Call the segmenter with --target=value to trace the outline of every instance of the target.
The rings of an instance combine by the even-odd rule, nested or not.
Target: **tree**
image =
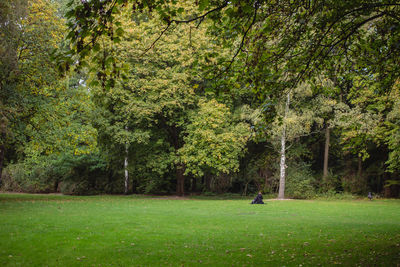
[[[201,99],[199,103],[199,108],[191,112],[189,122],[186,128],[187,135],[184,137],[185,145],[178,151],[182,158],[181,161],[186,165],[186,173],[191,173],[198,177],[204,176],[205,172],[217,175],[223,173],[228,174],[233,171],[238,171],[240,157],[243,153],[251,132],[248,123],[241,122],[241,118],[234,118],[226,105],[219,103],[215,100],[206,101]],[[235,116],[240,116],[240,113]]]
[[[351,51],[351,45],[356,44],[362,35],[366,25],[370,23],[389,25],[397,22],[397,17],[399,6],[396,0],[386,0],[378,3],[369,0],[345,1],[288,1],[271,2],[255,0],[245,2],[237,0],[233,1],[207,1],[203,0],[198,2],[198,9],[188,14],[183,19],[179,16],[186,10],[181,5],[165,0],[156,2],[134,1],[132,10],[136,13],[155,12],[159,15],[159,19],[165,23],[166,27],[160,36],[170,27],[183,23],[202,22],[207,16],[216,22],[213,27],[230,33],[230,38],[243,37],[237,53],[244,52],[243,48],[246,44],[263,40],[272,46],[268,57],[263,57],[260,61],[274,63],[277,68],[282,60],[290,59],[290,66],[299,68],[299,73],[296,77],[297,81],[308,76],[314,71],[319,69],[325,61],[329,60],[333,57],[342,57]],[[120,10],[127,8],[132,1],[127,0],[113,1],[103,1],[97,0],[78,4],[66,14],[71,20],[69,24],[70,30],[69,38],[72,39],[74,52],[84,58],[95,45],[99,37],[108,35],[113,38],[113,33],[118,31],[117,15]],[[310,45],[304,46],[304,41]]]
[[[305,83],[300,85],[296,88],[287,92],[282,96],[277,108],[277,116],[275,120],[272,124],[268,134],[271,142],[280,155],[279,174],[279,188],[278,199],[285,199],[285,188],[287,164],[286,159],[286,153],[288,149],[288,142],[292,142],[302,136],[310,135],[314,123],[320,127],[322,120],[318,113],[319,113],[319,106],[314,104],[318,101],[313,101],[314,96],[310,85]]]
[[[196,138],[194,124],[198,115],[204,117],[204,103],[213,94],[204,78],[199,75],[203,66],[214,62],[206,55],[215,51],[225,52],[216,44],[211,43],[212,39],[205,36],[205,28],[200,26],[196,31],[189,24],[175,29],[171,28],[163,35],[160,43],[156,47],[151,47],[162,25],[158,23],[159,18],[150,14],[138,14],[132,18],[125,14],[121,14],[121,38],[97,47],[92,59],[100,63],[103,57],[114,57],[116,64],[125,64],[125,69],[120,78],[103,80],[103,73],[112,72],[113,68],[111,61],[99,71],[91,84],[94,88],[95,99],[102,115],[97,124],[102,141],[111,154],[129,146],[128,150],[125,154],[125,163],[130,158],[134,159],[127,170],[134,175],[130,175],[134,180],[146,179],[149,186],[146,190],[154,190],[155,176],[167,177],[171,172],[175,173],[177,195],[184,195],[185,175],[195,173],[193,166],[186,166],[194,163],[184,158],[189,150],[191,140]],[[224,134],[226,141],[236,142],[235,148],[219,161],[210,160],[205,166],[216,174],[220,172],[227,173],[237,168],[238,159],[245,144],[240,140],[245,140],[243,126],[238,118],[233,121],[229,108],[219,103],[220,111],[219,116],[228,119],[227,123],[218,125],[218,129],[209,129],[220,137]],[[197,147],[196,153],[210,154],[209,147]],[[227,166],[217,166],[221,161],[228,162]],[[107,86],[110,82],[114,83],[113,87]],[[209,102],[208,106],[218,102]],[[149,178],[143,178],[147,172]],[[129,190],[126,182],[125,191]],[[183,6],[190,4],[184,2]],[[233,133],[240,129],[239,133]]]
[[[0,40],[1,44],[0,53],[1,60],[0,71],[0,112],[1,120],[0,155],[0,181],[2,168],[7,157],[6,150],[13,154],[22,148],[26,140],[25,128],[32,117],[40,106],[47,98],[43,93],[43,89],[51,87],[57,82],[57,74],[53,63],[50,58],[51,51],[58,47],[58,43],[62,40],[64,28],[62,22],[56,15],[56,9],[53,3],[45,0],[33,1],[18,0],[1,4],[0,30]]]
[[[156,13],[160,21],[164,22],[165,27],[159,30],[159,35],[149,47],[154,47],[155,43],[160,41],[166,32],[173,27],[191,23],[202,23],[206,17],[214,21],[209,27],[209,32],[220,37],[219,42],[235,49],[230,60],[218,62],[216,72],[224,75],[216,75],[216,79],[226,80],[228,71],[235,72],[237,66],[245,66],[244,70],[240,70],[240,78],[250,84],[248,87],[259,95],[264,104],[274,103],[284,91],[289,92],[303,82],[316,77],[329,69],[332,65],[346,63],[343,67],[345,71],[361,73],[366,76],[377,75],[381,90],[389,90],[398,78],[398,64],[394,63],[400,57],[395,45],[399,38],[398,15],[400,6],[396,1],[388,0],[377,2],[364,0],[350,1],[288,1],[270,2],[253,0],[249,2],[237,1],[199,1],[197,10],[186,12],[186,8],[167,1],[150,2],[144,1],[135,1],[133,8],[135,15],[151,13]],[[69,35],[74,53],[80,56],[81,61],[95,48],[100,39],[107,35],[118,42],[119,24],[117,14],[131,1],[124,0],[120,1],[89,1],[78,5],[67,14],[71,19],[69,25],[71,30]],[[119,65],[114,57],[104,58],[97,63],[108,62],[113,70],[108,72],[112,76],[118,75]],[[108,74],[100,72],[105,86],[112,87],[112,79],[107,79]],[[272,119],[277,113],[275,109],[270,109]],[[235,60],[241,61],[241,64],[235,64]],[[326,127],[327,138],[329,128]],[[370,60],[375,60],[372,66]]]

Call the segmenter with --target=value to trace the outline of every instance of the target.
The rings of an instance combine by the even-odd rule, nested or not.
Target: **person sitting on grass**
[[[251,204],[264,204],[263,199],[261,192],[262,191],[260,191],[253,201],[252,200]]]

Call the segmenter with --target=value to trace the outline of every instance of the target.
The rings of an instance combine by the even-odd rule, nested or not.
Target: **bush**
[[[319,192],[322,193],[332,192],[335,193],[342,192],[343,190],[343,183],[339,176],[334,174],[330,172],[329,173],[326,178],[321,177],[319,187]]]
[[[24,192],[35,193],[47,193],[56,191],[57,187],[57,182],[60,178],[49,160],[42,160],[37,162],[31,161],[26,161],[22,163],[13,164],[8,166],[7,167],[4,172],[2,184],[2,189],[6,191]]]
[[[108,184],[107,165],[106,161],[98,154],[89,154],[80,156],[64,155],[57,163],[57,167],[60,173],[62,174],[59,191],[65,194],[82,195],[87,195],[96,194],[104,192]]]
[[[93,154],[76,156],[68,154],[63,155],[41,156],[43,157],[26,159],[24,162],[10,165],[5,169],[3,178],[2,189],[8,191],[35,193],[41,193],[60,192],[66,194],[71,194],[84,195],[105,192],[108,183],[106,167],[106,162],[97,154]]]
[[[315,197],[315,190],[313,185],[315,184],[315,179],[308,165],[304,164],[298,164],[296,165],[292,165],[287,168],[287,175],[286,180],[285,193],[286,197],[294,198],[299,199],[307,199]]]

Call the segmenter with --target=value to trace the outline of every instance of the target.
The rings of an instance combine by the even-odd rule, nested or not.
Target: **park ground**
[[[400,200],[294,200],[286,201],[268,200],[265,205],[249,205],[250,199],[185,198],[138,196],[92,196],[80,197],[56,195],[0,194],[0,266],[330,266],[334,265],[353,266],[400,266]]]

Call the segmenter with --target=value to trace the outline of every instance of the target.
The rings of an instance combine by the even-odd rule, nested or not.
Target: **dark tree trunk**
[[[247,196],[247,194],[248,182],[246,182],[243,193],[244,196]]]
[[[211,175],[207,174],[205,176],[205,185],[206,191],[210,192],[211,190]]]
[[[263,190],[266,191],[268,184],[268,175],[266,172],[265,175],[264,186]]]
[[[183,196],[184,194],[184,186],[185,180],[184,171],[184,166],[180,165],[177,165],[176,168],[177,185],[176,194],[179,196]]]
[[[192,192],[196,192],[197,190],[197,179],[193,177],[192,179],[191,190]]]
[[[54,192],[57,193],[58,193],[59,181],[58,179],[57,179],[54,184]]]
[[[358,167],[357,176],[360,177],[362,176],[362,159],[359,155],[358,160]]]
[[[169,137],[168,138],[170,143],[174,148],[176,153],[182,146],[182,141],[180,137],[180,129],[174,125],[168,125],[168,124],[164,118],[161,118],[162,123],[164,126],[167,132]],[[184,193],[185,181],[185,176],[184,174],[185,170],[185,166],[182,164],[177,163],[175,167],[176,169],[176,178],[177,180],[176,195],[181,196],[183,196],[185,192]]]
[[[4,162],[5,152],[5,145],[3,144],[1,145],[0,146],[0,187],[2,184],[2,174]]]
[[[326,127],[325,136],[325,147],[324,154],[323,171],[323,178],[326,179],[328,175],[328,163],[329,155],[330,137],[330,131],[328,126]]]

